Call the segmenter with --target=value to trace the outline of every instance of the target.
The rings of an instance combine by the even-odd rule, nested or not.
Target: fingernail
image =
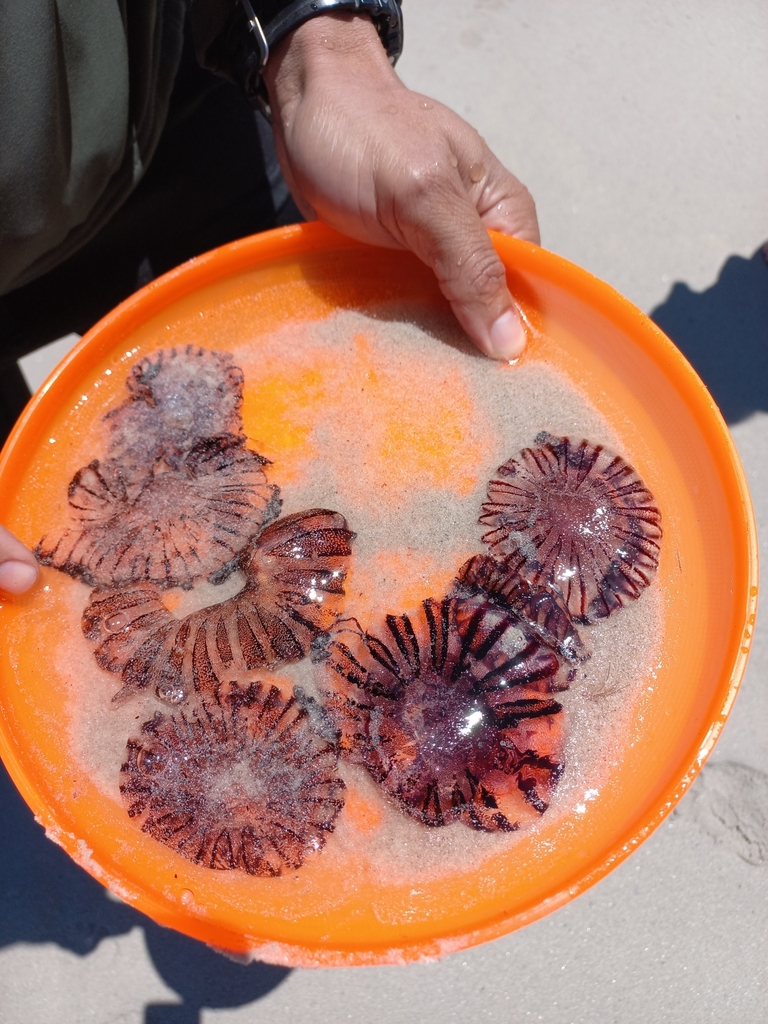
[[[0,564],[0,589],[11,594],[22,594],[29,590],[37,580],[37,569],[25,562],[10,560]]]
[[[495,321],[490,330],[489,335],[492,356],[499,359],[515,359],[521,355],[526,345],[526,336],[524,328],[516,311],[508,310]]]

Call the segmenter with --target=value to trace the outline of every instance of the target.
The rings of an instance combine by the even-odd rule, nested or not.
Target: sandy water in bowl
[[[603,444],[633,462],[633,455],[585,396],[550,365],[529,356],[517,366],[495,363],[475,353],[447,318],[411,323],[407,311],[389,311],[385,319],[344,311],[320,322],[289,327],[233,351],[245,375],[244,423],[250,446],[272,461],[268,478],[282,489],[282,515],[320,506],[341,512],[357,534],[344,611],[375,631],[384,614],[408,612],[425,598],[445,595],[460,565],[472,554],[484,551],[478,520],[488,481],[502,463],[533,443],[540,430]],[[565,772],[547,811],[534,829],[548,829],[555,820],[589,813],[620,758],[640,696],[654,685],[663,610],[661,591],[652,585],[637,602],[585,632],[594,655],[579,668],[570,690],[558,695],[566,714]],[[459,823],[433,830],[405,816],[361,769],[340,763],[340,773],[347,784],[347,803],[321,857],[349,857],[383,884],[466,869],[518,841],[519,834],[481,834]],[[79,627],[88,588],[66,579],[72,620],[63,627],[57,658],[62,682],[72,696],[68,738],[73,754],[107,796],[119,802],[118,782],[126,742],[156,710],[169,710],[151,696],[140,696],[117,708],[110,702],[120,679],[99,669]],[[204,583],[191,592],[173,594],[179,615],[232,596],[243,583],[233,576],[220,588]],[[313,665],[307,660],[274,673],[255,671],[254,677],[280,686],[288,695],[297,684],[310,694],[316,693]],[[72,471],[102,453],[84,448]]]

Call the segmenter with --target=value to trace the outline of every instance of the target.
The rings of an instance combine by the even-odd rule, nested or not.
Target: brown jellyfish
[[[222,706],[213,710],[197,706],[187,713],[159,714],[142,726],[140,737],[128,741],[126,759],[121,769],[120,790],[129,815],[143,831],[193,862],[208,868],[243,871],[253,875],[277,876],[287,869],[296,870],[310,853],[321,850],[344,803],[344,784],[337,774],[337,757],[333,747],[313,731],[308,714],[293,698],[285,700],[275,686],[266,689],[256,682],[241,690],[232,691]]]
[[[125,384],[130,397],[104,417],[110,432],[104,470],[109,478],[118,472],[131,500],[136,496],[132,489],[142,485],[155,462],[167,451],[183,452],[192,448],[202,439],[230,435],[245,443],[241,412],[243,397],[243,375],[241,369],[233,364],[231,354],[188,345],[157,351],[143,358],[132,369]]]
[[[216,574],[240,553],[252,536],[279,513],[278,488],[267,483],[263,467],[267,461],[230,435],[202,439],[184,453],[166,453],[162,461],[156,462],[138,494],[131,499],[119,475],[109,477],[96,460],[75,475],[68,490],[72,524],[43,537],[35,551],[40,562],[101,588],[148,581],[162,587],[190,587],[194,581]]]
[[[545,811],[552,791],[562,773],[562,706],[548,694],[559,664],[556,655],[517,628],[513,616],[485,601],[447,598],[440,601],[427,599],[413,615],[388,615],[378,635],[364,632],[355,620],[339,621],[325,649],[314,654],[321,662],[321,685],[328,712],[338,730],[340,750],[348,759],[365,767],[382,788],[412,817],[432,827],[459,820],[480,831],[511,831]]]
[[[341,514],[323,509],[313,509],[282,518],[266,528],[241,556],[240,563],[247,579],[243,590],[233,598],[177,620],[163,604],[159,588],[144,584],[93,593],[82,619],[83,635],[94,644],[98,665],[121,676],[124,685],[115,700],[150,687],[164,701],[177,704],[196,693],[213,704],[234,684],[250,681],[254,669],[305,658],[314,639],[331,627],[343,609],[345,579],[354,536]]]
[[[460,569],[456,577],[457,593],[461,596],[485,595],[490,601],[510,610],[540,641],[571,663],[583,661],[589,656],[584,643],[560,594],[556,589],[541,581],[535,586],[504,563],[488,556],[476,555],[469,559]]]
[[[489,527],[483,538],[495,556],[502,558],[509,568],[535,586],[548,585],[560,590],[570,614],[578,621],[589,622],[607,616],[637,596],[649,584],[657,569],[662,534],[661,516],[652,495],[634,469],[623,458],[585,440],[575,445],[570,439],[541,434],[536,438],[539,447],[523,449],[518,457],[503,464],[490,483],[480,522]]]
[[[354,536],[342,514],[324,509],[313,509],[284,517],[263,531],[242,560],[247,581],[244,590],[231,601],[221,605],[215,618],[205,615],[210,650],[215,648],[226,673],[235,665],[243,665],[246,669],[300,659],[306,656],[315,637],[329,629],[343,610],[345,582]]]

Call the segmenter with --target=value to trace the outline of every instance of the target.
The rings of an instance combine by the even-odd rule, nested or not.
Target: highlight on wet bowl
[[[530,333],[526,355],[513,366],[478,357],[427,277],[407,256],[367,249],[316,226],[302,226],[220,249],[153,284],[97,325],[30,408],[5,451],[0,478],[12,479],[5,519],[34,548],[44,573],[38,592],[0,608],[9,646],[0,665],[3,756],[17,784],[54,839],[105,884],[160,922],[239,954],[290,964],[392,963],[437,956],[516,928],[575,896],[628,854],[679,799],[716,737],[746,662],[742,631],[756,603],[754,529],[743,475],[721,420],[690,368],[659,333],[607,287],[528,243],[503,243]],[[695,491],[689,457],[692,444],[700,452]],[[715,620],[721,629],[702,650],[701,637]],[[731,600],[721,594],[725,575],[734,581]]]

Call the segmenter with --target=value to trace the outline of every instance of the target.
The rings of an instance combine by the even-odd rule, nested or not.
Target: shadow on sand
[[[61,849],[47,839],[0,763],[0,948],[17,943],[54,943],[83,957],[94,950],[103,938],[121,935],[140,925],[144,930],[148,952],[160,976],[183,1000],[175,1004],[149,1004],[145,1009],[145,1024],[198,1024],[202,1008],[233,1008],[249,1004],[270,992],[290,973],[289,969],[258,963],[243,967],[194,940],[160,927],[129,906],[108,897],[105,889],[74,863]]]
[[[728,423],[733,424],[760,410],[768,410],[768,245],[748,259],[734,255],[727,259],[715,284],[699,294],[682,283],[676,283],[667,299],[649,315],[684,353],[706,384]]]

